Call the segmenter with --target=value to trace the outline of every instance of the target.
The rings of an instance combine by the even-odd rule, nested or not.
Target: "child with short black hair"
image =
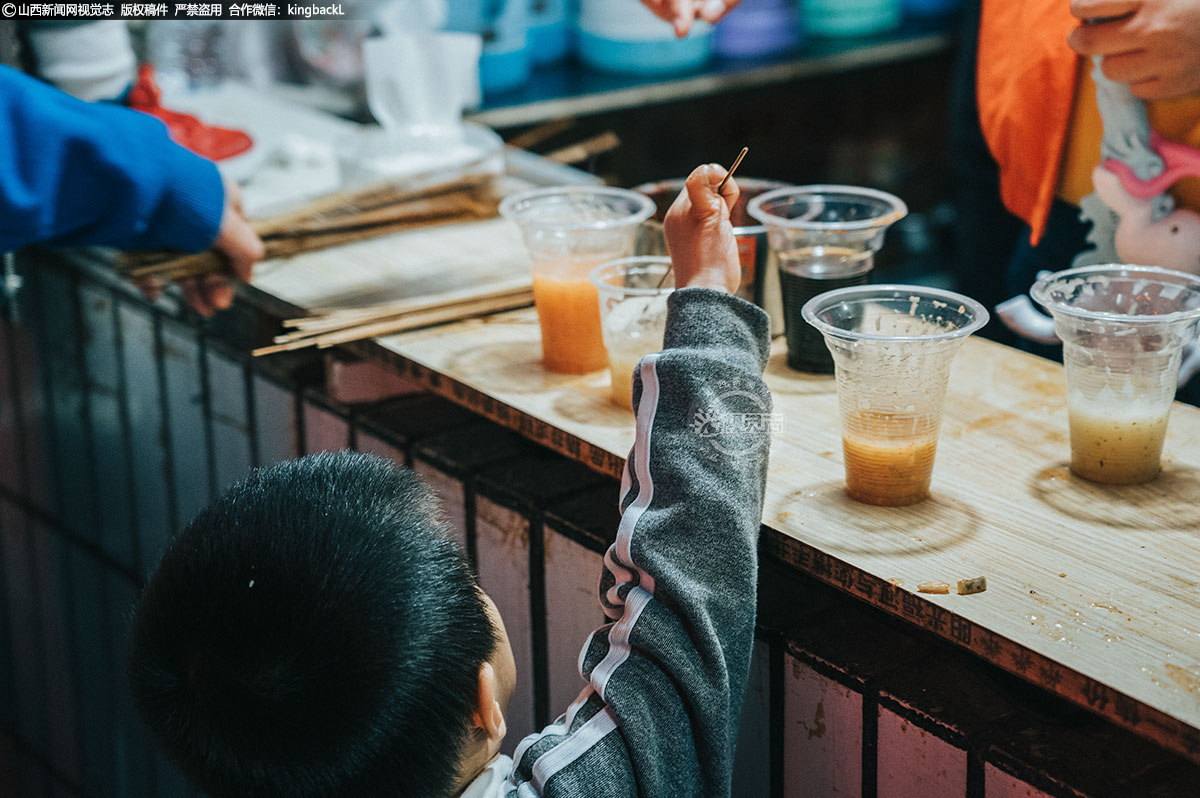
[[[619,531],[604,560],[599,599],[612,622],[592,632],[579,658],[585,689],[557,722],[520,742],[512,759],[498,754],[505,732],[504,715],[516,681],[512,653],[500,616],[443,530],[429,493],[410,472],[378,457],[348,453],[315,455],[254,472],[205,509],[172,543],[142,596],[134,622],[129,669],[136,705],[148,726],[189,778],[216,798],[251,796],[465,796],[472,798],[547,796],[729,796],[734,745],[753,638],[758,535],[767,463],[770,397],[761,377],[769,346],[765,313],[732,295],[741,275],[728,212],[738,197],[732,180],[717,194],[725,170],[715,165],[697,168],[666,218],[665,228],[679,288],[670,298],[664,349],[637,364],[633,395],[638,434],[623,477]]]

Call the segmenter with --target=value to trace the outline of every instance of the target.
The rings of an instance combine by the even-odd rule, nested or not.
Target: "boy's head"
[[[144,721],[188,776],[214,797],[440,795],[451,793],[495,753],[504,732],[503,714],[515,682],[511,649],[494,605],[480,590],[457,545],[444,534],[430,493],[411,472],[379,457],[345,452],[314,455],[253,472],[200,513],[170,544],[140,600],[134,621],[128,667],[134,700]]]

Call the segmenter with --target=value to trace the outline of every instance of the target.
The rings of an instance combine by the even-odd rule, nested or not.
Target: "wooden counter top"
[[[810,377],[786,369],[781,340],[766,372],[782,427],[774,437],[764,517],[763,551],[975,653],[1200,763],[1200,410],[1177,403],[1170,421],[1163,474],[1150,485],[1118,488],[1092,485],[1070,476],[1063,371],[1055,363],[980,339],[970,339],[954,362],[930,500],[909,508],[876,508],[845,497],[836,399],[832,377]],[[609,401],[607,371],[581,377],[548,374],[540,367],[540,339],[534,311],[530,309],[351,345],[355,353],[387,363],[433,390],[574,459],[617,477],[634,436],[632,415]],[[949,581],[986,575],[989,590],[972,596],[917,594],[916,584],[929,580]],[[303,304],[275,277],[256,281],[256,289],[270,293],[273,307]],[[315,289],[307,275],[295,291],[310,294]]]

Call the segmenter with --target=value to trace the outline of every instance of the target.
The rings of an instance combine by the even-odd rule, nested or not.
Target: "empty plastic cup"
[[[830,290],[865,283],[873,264],[873,254],[883,246],[885,230],[908,213],[905,204],[897,197],[874,189],[835,185],[812,185],[778,189],[754,198],[748,206],[749,214],[766,225],[769,243],[778,262],[789,366],[800,371],[827,374],[833,372],[833,362],[820,334],[805,324],[801,317],[801,308],[812,297]]]
[[[596,289],[588,274],[598,265],[632,254],[638,226],[654,212],[654,203],[642,194],[624,189],[583,186],[566,186],[529,191],[506,198],[500,205],[500,214],[518,224],[532,261],[534,299],[541,328],[544,366],[549,371],[564,373],[586,373],[604,368],[608,364],[601,331]]]
[[[1031,291],[1032,298],[1053,314],[1056,333],[1063,342],[1071,448],[1071,471],[1088,480],[1110,484],[1140,484],[1158,476],[1168,418],[1175,393],[1183,345],[1196,339],[1200,315],[1200,279],[1193,275],[1154,267],[1123,265],[1100,265],[1061,271],[1036,282]]]
[[[631,410],[631,401],[633,372],[638,361],[645,355],[662,350],[667,311],[667,298],[674,289],[673,274],[669,275],[670,263],[669,257],[628,257],[599,267],[590,274],[598,292],[602,328],[611,374],[611,397],[614,402]]]
[[[928,497],[950,365],[964,339],[987,322],[988,313],[977,301],[953,292],[916,286],[880,285],[842,288],[814,297],[802,307],[803,318],[822,334],[835,363],[836,387],[841,418],[847,494],[855,500],[874,505],[899,506],[913,504]]]

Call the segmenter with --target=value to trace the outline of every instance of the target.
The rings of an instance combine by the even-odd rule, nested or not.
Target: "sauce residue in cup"
[[[645,354],[639,351],[634,353],[620,352],[609,352],[609,362],[611,374],[611,399],[618,405],[631,410],[633,373],[639,360]]]
[[[928,416],[904,416],[896,414],[862,411],[849,416],[844,424],[843,443],[847,491],[851,498],[864,503],[882,506],[902,506],[914,504],[928,498],[937,443],[938,424]]]
[[[1118,408],[1111,410],[1069,405],[1071,472],[1085,479],[1104,484],[1139,484],[1154,480],[1158,476],[1169,413],[1148,411],[1138,412],[1132,408]]]

